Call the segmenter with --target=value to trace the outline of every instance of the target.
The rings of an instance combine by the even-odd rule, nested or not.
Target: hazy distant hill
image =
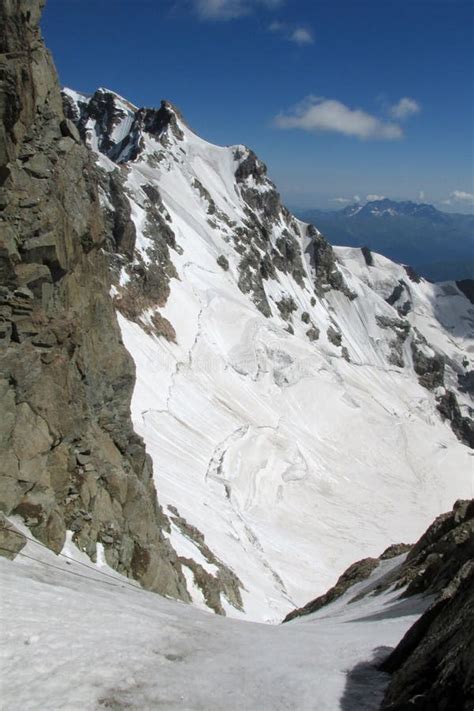
[[[452,279],[474,278],[474,215],[450,214],[437,210],[433,205],[410,202],[399,202],[383,199],[362,204],[353,204],[339,211],[311,210],[300,210],[297,215],[307,221],[314,222],[317,226],[333,244],[348,246],[366,246],[396,261],[409,264],[426,278],[437,281]]]

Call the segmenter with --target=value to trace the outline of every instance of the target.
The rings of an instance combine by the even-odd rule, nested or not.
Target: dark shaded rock
[[[411,344],[411,349],[412,353],[414,370],[417,373],[420,384],[424,387],[431,390],[443,385],[444,381],[445,362],[443,357],[437,353],[431,356],[425,354],[421,349],[415,339]]]
[[[340,332],[338,332],[331,324],[327,330],[327,337],[330,343],[331,343],[337,347],[340,347],[342,343],[342,336]]]
[[[257,183],[261,183],[263,178],[265,178],[267,171],[265,164],[257,158],[256,154],[251,150],[247,150],[247,156],[240,163],[235,173],[235,176],[238,183],[243,183],[251,176]],[[242,155],[238,154],[234,158],[239,159]]]
[[[373,266],[373,258],[371,250],[366,246],[363,246],[361,249],[362,254],[364,258],[365,262],[368,267]]]
[[[342,275],[338,268],[336,259],[333,249],[321,233],[319,233],[313,225],[308,225],[307,230],[307,235],[311,240],[307,248],[310,259],[310,263],[315,272],[316,279],[315,284],[316,292],[321,296],[330,288],[340,291],[346,295],[351,300],[356,298],[356,294],[350,291],[346,284]]]
[[[229,267],[229,263],[227,258],[223,255],[219,255],[216,261],[219,266],[225,271],[228,271]]]
[[[404,597],[422,592],[439,595],[406,634],[398,645],[382,664],[381,669],[393,675],[385,696],[382,708],[397,711],[414,708],[424,711],[445,711],[452,709],[470,711],[474,703],[474,500],[456,502],[453,511],[439,516],[409,553],[399,575],[399,585],[408,585]]]
[[[348,350],[346,346],[342,346],[341,351],[341,355],[347,362],[351,362],[350,355]]]
[[[314,341],[318,340],[320,335],[320,331],[317,327],[313,325],[311,328],[306,331],[306,335],[310,341]]]
[[[419,283],[421,282],[421,278],[417,273],[411,266],[407,265],[403,265],[406,273],[408,277],[411,281],[415,283]]]
[[[413,548],[412,544],[399,543],[401,544],[393,544],[386,549],[380,556],[380,560],[384,560],[391,559],[398,556],[408,552]]]
[[[447,389],[444,394],[437,399],[437,408],[443,418],[449,420],[452,428],[458,439],[471,448],[474,448],[474,420],[470,417],[462,416],[455,393]]]
[[[290,319],[292,314],[297,310],[297,306],[292,296],[285,296],[280,299],[276,304],[282,318],[286,320]]]
[[[470,279],[466,279],[462,280],[456,281],[456,284],[459,289],[473,305],[474,303],[474,280]]]
[[[398,284],[394,288],[390,296],[385,301],[390,305],[394,305],[400,298],[403,293],[405,288],[406,288],[406,284],[403,280],[399,280]]]
[[[133,259],[136,239],[136,229],[131,217],[131,207],[123,188],[123,179],[118,169],[104,174],[103,179],[106,182],[105,189],[113,208],[112,214],[110,216],[113,243],[109,245],[110,251],[119,253],[129,259]]]
[[[464,393],[474,394],[474,370],[470,370],[469,372],[463,373],[458,374],[457,377],[459,386],[459,390]]]

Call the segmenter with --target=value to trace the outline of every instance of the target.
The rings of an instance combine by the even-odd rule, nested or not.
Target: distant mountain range
[[[301,219],[314,223],[331,243],[344,246],[366,246],[395,261],[411,265],[421,275],[433,281],[474,278],[474,215],[444,213],[428,203],[398,202],[386,198],[363,204],[356,203],[336,212],[316,209],[296,211]]]

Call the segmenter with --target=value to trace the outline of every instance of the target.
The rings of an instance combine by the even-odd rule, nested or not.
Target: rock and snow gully
[[[416,540],[437,515],[457,501],[473,497],[472,445],[473,304],[454,282],[429,284],[410,269],[366,250],[332,247],[317,229],[298,220],[282,204],[263,163],[245,146],[218,147],[199,138],[169,101],[157,109],[139,108],[106,88],[88,96],[66,89],[61,97],[54,66],[38,31],[42,0],[4,0],[0,7],[2,76],[7,78],[0,86],[0,566],[5,639],[2,682],[4,708],[15,709],[379,709],[389,677],[375,667],[439,594],[442,597],[425,612],[439,639],[438,614],[458,634],[453,618],[465,619],[471,570],[462,555],[472,543],[472,507],[463,500],[429,535],[427,571],[444,570],[442,563],[454,545],[458,564],[440,586],[429,578],[423,595],[401,600],[397,584],[414,558],[388,555],[376,559],[390,544]],[[284,626],[259,624],[277,623],[337,582],[339,574],[357,559],[373,561],[348,570],[351,587],[329,605]],[[395,675],[385,703],[404,703],[400,694],[407,657],[413,669],[433,653],[423,642],[421,657],[413,662],[413,634],[388,663]],[[459,665],[448,662],[448,678],[458,678]]]

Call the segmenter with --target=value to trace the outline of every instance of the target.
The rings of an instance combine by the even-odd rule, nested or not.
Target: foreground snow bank
[[[86,570],[83,564],[59,556],[30,542],[14,563],[0,558],[1,595],[2,677],[2,711],[110,709],[246,710],[253,711],[287,709],[329,711],[370,710],[379,706],[388,677],[376,671],[370,661],[383,655],[385,648],[394,646],[426,605],[420,598],[402,601],[392,592],[347,605],[348,600],[398,563],[399,559],[384,562],[369,580],[354,587],[338,601],[315,614],[278,627],[217,617],[189,606],[148,593],[103,566]]]

